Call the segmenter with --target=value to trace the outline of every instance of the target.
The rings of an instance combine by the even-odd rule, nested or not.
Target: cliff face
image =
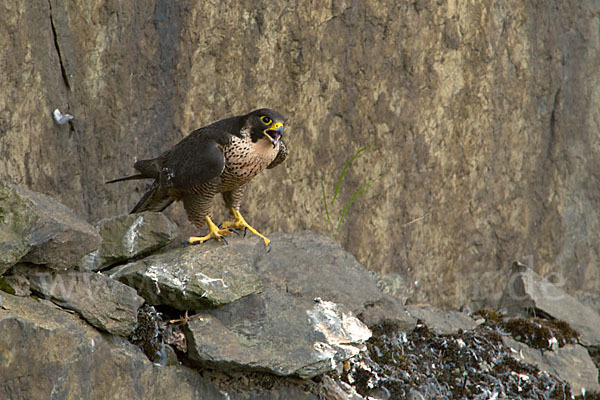
[[[414,300],[447,305],[490,302],[500,297],[512,259],[528,259],[541,275],[552,273],[571,290],[599,290],[600,211],[600,5],[595,0],[561,1],[406,2],[340,1],[328,6],[244,1],[233,8],[215,2],[83,2],[10,0],[0,5],[0,178],[52,195],[90,221],[126,212],[136,203],[145,186],[128,182],[106,186],[103,181],[130,173],[134,159],[157,155],[199,126],[262,106],[273,107],[289,118],[286,134],[291,156],[285,164],[255,179],[243,207],[249,221],[266,232],[326,229],[320,181],[331,194],[341,168],[357,149],[370,143],[371,147],[353,163],[337,201],[342,206],[362,183],[376,182],[347,212],[338,240],[373,270],[401,273],[412,287]],[[76,116],[69,124],[55,125],[50,114],[56,108]],[[192,232],[179,205],[168,213],[188,233]]]

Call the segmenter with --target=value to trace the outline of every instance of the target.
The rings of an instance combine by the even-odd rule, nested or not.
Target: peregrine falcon
[[[130,213],[149,211],[162,211],[175,201],[182,201],[189,220],[195,227],[200,228],[206,223],[209,231],[208,235],[188,238],[190,243],[202,243],[210,239],[224,240],[224,236],[235,230],[247,230],[263,239],[265,246],[269,247],[270,240],[248,224],[239,211],[242,198],[250,180],[265,169],[273,168],[283,162],[287,156],[287,146],[282,139],[284,132],[284,118],[273,109],[259,109],[244,115],[231,117],[193,131],[173,147],[156,158],[137,161],[134,166],[138,174],[109,181],[107,183],[136,179],[154,179],[152,186],[144,195]],[[213,222],[211,214],[211,201],[217,193],[221,194],[235,221],[226,221],[219,227]]]

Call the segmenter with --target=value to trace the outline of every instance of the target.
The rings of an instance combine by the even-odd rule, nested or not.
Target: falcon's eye
[[[271,124],[272,120],[269,117],[265,116],[261,116],[260,118],[262,122],[266,125],[267,125]]]

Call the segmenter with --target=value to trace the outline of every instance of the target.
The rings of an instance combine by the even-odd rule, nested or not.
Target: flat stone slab
[[[127,399],[131,400],[154,399],[173,399],[182,400],[205,399],[225,400],[229,398],[213,385],[205,380],[194,370],[181,366],[160,367],[150,362],[140,349],[123,338],[102,333],[87,324],[76,315],[66,312],[48,301],[2,294],[3,302],[0,308],[0,384],[0,399]]]
[[[596,392],[600,391],[600,386],[598,383],[598,371],[586,348],[580,345],[569,344],[556,350],[543,352],[537,349],[531,348],[525,344],[517,341],[509,336],[502,336],[503,344],[513,350],[513,356],[518,360],[534,365],[541,370],[553,374],[571,385],[573,392],[576,396],[591,392]]]
[[[181,247],[148,257],[136,262],[115,268],[107,272],[109,276],[134,288],[151,305],[167,305],[180,310],[193,310],[221,306],[262,290],[262,286],[252,265],[252,256],[253,242],[242,243],[234,247],[215,242],[199,245]]]
[[[200,365],[225,369],[260,370],[283,376],[294,375],[307,379],[332,370],[336,364],[357,354],[365,346],[361,344],[371,336],[369,329],[342,306],[318,299],[312,302],[304,302],[289,294],[266,289],[264,293],[250,296],[218,309],[205,311],[188,323],[185,329],[187,339],[189,359]]]
[[[600,346],[600,316],[596,312],[536,273],[525,265],[515,262],[512,269],[511,277],[499,303],[499,308],[505,308],[509,314],[517,314],[529,310],[537,310],[547,314],[553,318],[562,320],[566,322],[581,334],[581,344],[588,346]]]
[[[19,261],[42,264],[55,269],[69,269],[74,268],[83,256],[98,248],[100,241],[100,237],[96,229],[91,225],[78,217],[69,209],[50,197],[0,180],[0,249],[0,274],[4,272]]]
[[[155,212],[145,212],[141,213],[123,215],[99,221],[97,225],[102,241],[99,249],[85,257],[82,268],[92,270],[98,270],[119,262],[131,259],[159,249],[172,242],[179,235],[179,229],[163,213]]]
[[[135,328],[137,324],[137,310],[144,303],[144,299],[136,294],[135,289],[98,273],[90,272],[64,271],[60,272],[38,267],[33,267],[20,272],[29,280],[31,290],[49,299],[60,306],[75,311],[93,326],[112,334],[127,337]]]

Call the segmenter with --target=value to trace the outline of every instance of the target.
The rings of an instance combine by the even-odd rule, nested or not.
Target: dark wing
[[[287,158],[288,152],[287,146],[283,140],[281,140],[279,144],[279,151],[276,157],[275,158],[267,167],[269,169],[273,168],[278,165],[282,163]]]
[[[225,165],[224,157],[220,147],[224,145],[230,140],[230,136],[225,132],[203,128],[193,132],[177,144],[170,150],[164,153],[156,159],[141,161],[135,164],[135,168],[143,174],[157,179],[160,186],[166,188],[172,188],[185,190],[204,183],[221,174]]]

